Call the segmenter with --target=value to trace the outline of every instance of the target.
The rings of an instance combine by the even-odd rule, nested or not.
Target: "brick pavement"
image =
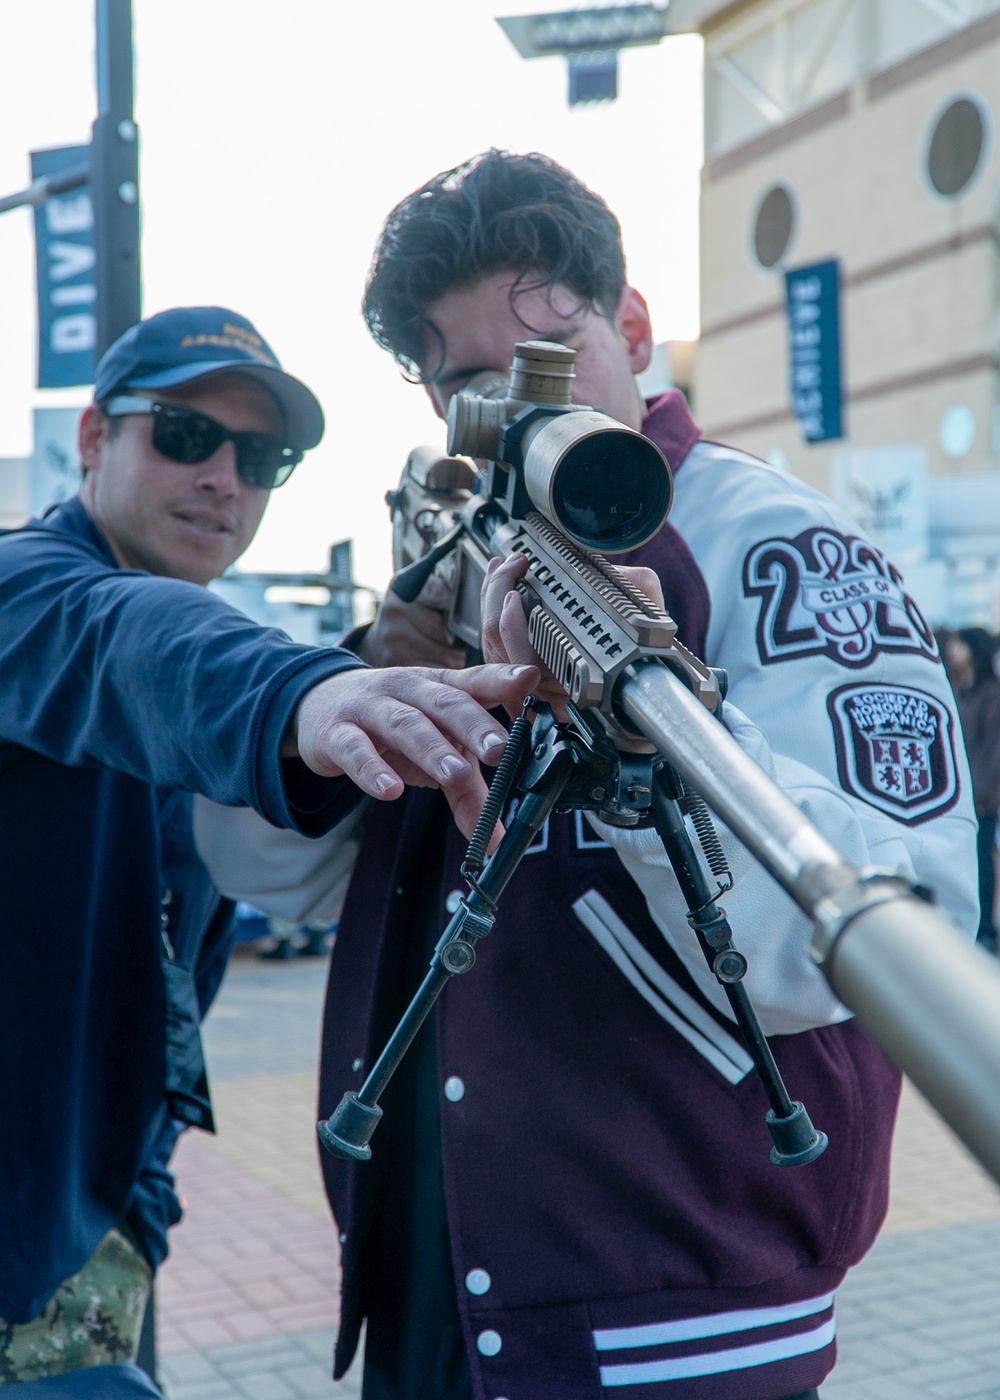
[[[296,1397],[360,1400],[359,1365],[336,1386],[330,1379],[337,1273],[335,1238],[319,1183],[314,1133],[315,1063],[325,964],[315,962],[262,964],[246,957],[235,959],[205,1035],[220,1131],[216,1139],[189,1132],[175,1161],[181,1190],[190,1199],[187,1219],[173,1235],[173,1255],[160,1273],[157,1314],[161,1380],[170,1400],[292,1400]],[[897,1131],[890,1212],[879,1242],[846,1282],[838,1299],[839,1362],[821,1397],[832,1400],[1000,1400],[1000,1192],[914,1091],[906,1088]]]
[[[219,1132],[216,1138],[190,1131],[181,1142],[173,1165],[187,1208],[184,1224],[172,1233],[172,1254],[159,1273],[157,1292],[157,1341],[161,1384],[170,1400],[289,1400],[320,1395],[330,1400],[359,1400],[359,1368],[335,1386],[330,1378],[339,1278],[336,1238],[320,1183],[315,1132],[316,1060],[326,961],[266,964],[237,956],[206,1028],[205,1040]]]
[[[838,1299],[839,1363],[822,1391],[822,1400],[959,1400],[995,1400],[1000,1394],[1000,1331],[996,1325],[1000,1297],[1000,1220],[977,1220],[973,1223],[892,1236],[884,1235],[846,1283]]]
[[[159,1346],[162,1354],[332,1328],[335,1322],[339,1273],[331,1224],[234,1163],[191,1133],[180,1149],[175,1169],[189,1203],[185,1234],[178,1232],[175,1257],[161,1274],[158,1295],[160,1325]]]

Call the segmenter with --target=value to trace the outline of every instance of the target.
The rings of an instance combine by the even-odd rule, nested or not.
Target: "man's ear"
[[[81,465],[84,473],[94,470],[98,465],[101,449],[107,437],[107,418],[96,404],[90,404],[83,410],[78,427],[78,446]]]
[[[649,366],[653,349],[653,336],[650,316],[646,302],[640,293],[627,284],[621,291],[614,319],[615,326],[627,344],[630,366],[633,374],[640,374]]]

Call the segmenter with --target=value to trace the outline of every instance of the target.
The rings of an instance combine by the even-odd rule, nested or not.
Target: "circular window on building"
[[[963,193],[973,181],[983,164],[990,133],[990,113],[984,102],[976,96],[967,94],[951,99],[934,121],[926,154],[926,174],[932,188],[941,198],[952,199]]]
[[[786,186],[779,184],[773,186],[765,193],[758,206],[753,224],[752,243],[754,257],[762,268],[771,270],[783,260],[791,242],[795,224],[795,208],[791,193]]]

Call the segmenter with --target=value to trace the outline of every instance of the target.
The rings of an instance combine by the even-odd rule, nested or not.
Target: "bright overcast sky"
[[[631,279],[650,300],[657,339],[692,339],[697,333],[697,196],[701,149],[701,40],[689,36],[621,54],[618,102],[568,110],[564,60],[522,61],[494,21],[494,15],[570,7],[562,0],[541,4],[510,0],[135,0],[136,117],[140,126],[144,313],[193,302],[226,305],[250,317],[290,370],[312,386],[327,411],[327,436],[275,498],[243,565],[251,569],[322,570],[331,541],[353,536],[357,580],[382,588],[391,568],[384,496],[413,444],[444,440],[420,390],[404,384],[389,357],[371,343],[358,311],[365,275],[382,220],[395,202],[434,173],[490,146],[551,153],[605,197],[622,220]],[[29,150],[86,142],[95,113],[93,0],[6,0],[0,7],[0,195],[27,184]],[[34,260],[30,216],[24,210],[0,215],[0,457],[30,453],[32,406],[84,402],[86,394],[35,390]]]

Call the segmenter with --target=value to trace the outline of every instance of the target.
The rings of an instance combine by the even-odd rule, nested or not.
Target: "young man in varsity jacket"
[[[770,1164],[763,1091],[687,922],[683,902],[654,830],[617,830],[574,814],[551,818],[505,892],[496,927],[471,975],[445,993],[387,1094],[371,1163],[322,1162],[343,1251],[343,1308],[334,1374],[348,1368],[367,1317],[363,1400],[778,1400],[812,1396],[835,1362],[834,1292],[875,1239],[884,1214],[899,1077],[835,998],[809,956],[809,923],[728,833],[721,833],[735,880],[724,905],[750,966],[747,986],[791,1090],[830,1138],[827,1152],[807,1167],[784,1171]],[[952,700],[930,630],[896,570],[836,506],[800,482],[735,449],[703,441],[679,391],[644,404],[633,377],[647,366],[653,340],[644,300],[627,284],[617,221],[601,200],[550,159],[491,152],[431,181],[391,213],[377,249],[364,307],[373,335],[426,390],[439,413],[474,372],[508,370],[516,341],[542,337],[577,349],[574,396],[652,437],[675,472],[674,510],[660,535],[623,562],[653,568],[685,645],[730,676],[724,721],[735,738],[851,862],[914,872],[969,932],[976,928],[975,815]],[[253,812],[236,816],[248,827],[241,869],[216,850],[211,810],[201,812],[202,848],[222,888],[297,919],[335,917],[350,874],[331,970],[323,1043],[320,1113],[328,1116],[346,1088],[357,1088],[427,966],[432,946],[459,896],[463,842],[435,795],[410,791],[403,802],[369,807],[318,844],[262,831]],[[449,644],[433,580],[416,605],[391,595],[357,651],[374,665],[463,663]],[[519,652],[525,638],[511,560],[493,571],[483,599],[487,657]]]

